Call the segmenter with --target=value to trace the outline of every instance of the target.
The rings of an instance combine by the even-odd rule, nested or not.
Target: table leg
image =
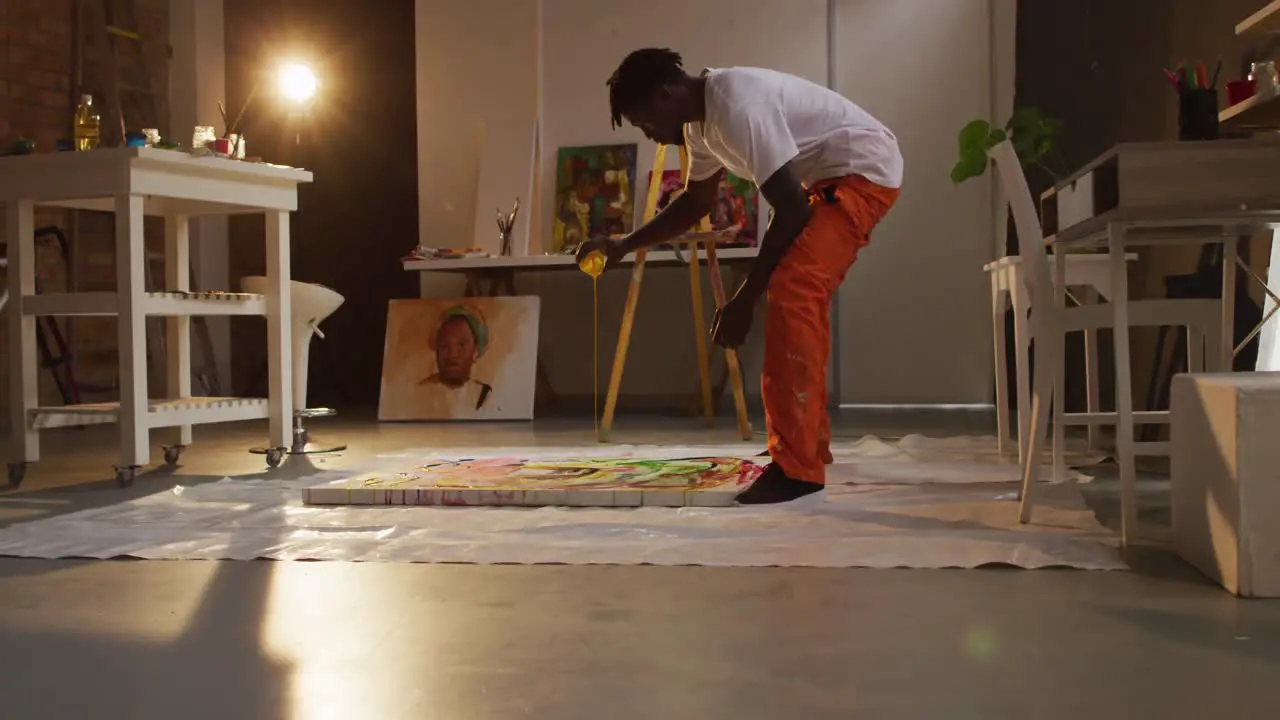
[[[732,382],[729,364],[727,360],[721,368],[721,372],[713,390],[713,404],[717,409],[720,405],[726,388],[730,387]],[[742,282],[743,274],[739,266],[730,265],[729,270],[729,287],[735,291]],[[740,369],[742,356],[740,350],[748,346],[744,345],[735,353]],[[721,291],[725,293],[723,281],[720,283]],[[739,383],[741,380],[741,374],[739,369]]]
[[[994,352],[995,396],[996,409],[998,453],[1004,456],[1009,438],[1009,411],[1007,393],[1007,369],[1006,356],[1007,348],[1004,319],[1008,304],[1005,292],[1001,283],[1002,269],[990,272]]]
[[[726,348],[724,352],[726,369],[732,389],[739,435],[743,441],[751,441],[753,437],[748,411],[737,348]],[[718,310],[725,305],[726,299],[715,243],[713,241],[708,243],[707,250],[709,275],[715,304]],[[822,412],[829,412],[829,408],[823,407]],[[828,442],[831,438],[825,438]]]
[[[167,381],[167,395],[174,399],[191,397],[191,318],[187,316],[165,318],[168,351],[166,359]],[[189,239],[190,217],[185,215],[168,216],[165,222],[166,244],[164,257],[165,267],[165,291],[185,292],[190,290],[190,250]],[[182,425],[177,428],[174,443],[179,446],[191,445],[192,439],[192,425]]]
[[[118,311],[117,321],[118,331],[120,400],[118,419],[121,442],[120,468],[138,468],[149,463],[149,421],[145,310],[145,274],[144,197],[137,195],[120,195],[115,200],[115,233]]]
[[[1238,247],[1238,238],[1233,235],[1224,240],[1223,246],[1222,271],[1223,272],[1221,305],[1222,309],[1220,347],[1216,372],[1232,372],[1234,367],[1235,323],[1235,308]]]
[[[710,361],[708,345],[708,332],[704,316],[701,283],[701,268],[699,260],[699,242],[691,242],[689,246],[690,257],[689,261],[692,310],[697,357],[697,366],[702,407],[706,425],[712,428],[714,421],[714,412],[710,374]]]
[[[10,361],[10,417],[13,448],[10,463],[36,462],[39,458],[39,433],[31,428],[29,412],[38,406],[37,317],[23,313],[24,298],[35,294],[34,207],[32,201],[21,200],[8,203],[7,215],[8,301]]]
[[[1053,436],[1052,459],[1053,483],[1060,483],[1065,480],[1066,410],[1065,378],[1066,374],[1065,341],[1064,334],[1061,328],[1055,328],[1055,336],[1058,340],[1053,357],[1052,426]],[[1065,314],[1068,289],[1066,285],[1066,268],[1067,256],[1065,252],[1057,252],[1052,255],[1053,261],[1053,288],[1054,316],[1061,317]]]
[[[1090,328],[1084,331],[1086,386],[1086,408],[1088,413],[1095,413],[1100,411],[1100,382],[1098,340],[1098,333],[1096,329]],[[1101,449],[1101,426],[1092,423],[1087,427],[1088,443],[1088,448],[1095,451]],[[1091,285],[1084,290],[1084,302],[1089,305],[1099,304],[1099,293],[1097,288]]]
[[[1271,293],[1280,289],[1280,226],[1272,230],[1271,249],[1268,269],[1265,275],[1268,291],[1264,296],[1263,311],[1264,321],[1260,331],[1258,360],[1256,366],[1256,371],[1280,371],[1280,320],[1275,317],[1277,302]]]
[[[1126,227],[1112,224],[1109,228],[1109,247],[1112,290],[1110,301],[1113,312],[1115,370],[1116,440],[1121,489],[1121,533],[1123,546],[1129,547],[1138,536],[1138,515],[1131,374],[1128,271],[1126,256]]]
[[[290,217],[287,211],[271,211],[266,214],[266,275],[268,279],[267,309],[269,396],[269,447],[284,449],[290,447],[292,439],[293,404],[291,326]]]

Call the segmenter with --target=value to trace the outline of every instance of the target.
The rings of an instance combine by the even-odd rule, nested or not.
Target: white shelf
[[[1257,34],[1280,34],[1280,0],[1274,0],[1236,26],[1235,31],[1236,35]]]
[[[268,400],[259,398],[195,397],[173,400],[150,400],[147,416],[142,423],[149,428],[155,428],[261,419],[268,418]],[[55,407],[39,407],[29,411],[29,421],[32,430],[53,428],[117,423],[119,414],[119,402],[107,402]]]
[[[1248,99],[1224,109],[1219,114],[1219,123],[1230,128],[1238,129],[1253,128],[1258,129],[1280,128],[1280,104],[1272,102],[1280,97],[1280,91],[1274,88],[1261,90]]]
[[[266,314],[265,296],[240,293],[195,293],[157,292],[146,293],[143,305],[144,314],[150,316],[223,316],[240,315],[261,316]],[[118,314],[118,296],[113,292],[93,293],[47,293],[23,297],[23,314],[41,316],[114,316]]]

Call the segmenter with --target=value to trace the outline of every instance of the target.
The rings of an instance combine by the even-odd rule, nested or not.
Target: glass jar
[[[1272,61],[1252,62],[1248,79],[1254,82],[1258,92],[1266,90],[1272,90],[1280,85],[1280,75],[1278,75],[1276,64]]]
[[[204,148],[216,139],[215,129],[211,126],[195,126],[193,133],[192,144],[191,146],[193,150]]]

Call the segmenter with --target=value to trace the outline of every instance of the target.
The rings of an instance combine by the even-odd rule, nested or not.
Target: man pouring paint
[[[656,143],[686,146],[691,160],[687,189],[651,221],[624,238],[590,240],[577,250],[580,261],[593,251],[604,253],[610,266],[635,250],[670,241],[690,229],[713,209],[720,181],[726,170],[756,183],[775,212],[746,280],[716,316],[712,330],[714,341],[725,347],[740,347],[749,333],[758,299],[768,296],[762,388],[772,464],[737,500],[742,504],[784,503],[822,490],[825,482],[825,465],[831,462],[826,380],[830,343],[829,311],[832,297],[873,230],[898,198],[904,167],[895,135],[871,115],[834,91],[795,76],[764,69],[741,67],[705,70],[695,78],[684,70],[681,56],[671,50],[650,48],[629,54],[608,81],[613,126],[619,128],[625,119]]]

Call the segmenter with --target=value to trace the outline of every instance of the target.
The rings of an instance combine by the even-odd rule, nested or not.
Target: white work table
[[[191,425],[269,418],[269,465],[279,465],[292,438],[292,364],[290,316],[289,213],[297,209],[298,185],[312,181],[312,173],[301,169],[249,163],[149,148],[121,148],[0,158],[0,202],[6,206],[10,303],[9,308],[12,451],[9,461],[10,482],[20,483],[27,465],[39,459],[39,430],[46,428],[118,422],[121,446],[116,478],[119,485],[130,485],[138,469],[149,463],[149,434],[153,428],[178,428],[176,442],[165,450],[170,463],[191,440]],[[43,315],[113,315],[118,317],[120,401],[59,407],[38,407],[36,317]],[[116,292],[35,295],[34,209],[38,205],[115,213]],[[268,399],[191,397],[190,317],[258,314],[268,320],[269,395]],[[266,269],[270,290],[267,295],[190,293],[189,224],[192,216],[264,213],[266,220]],[[146,366],[146,317],[165,316],[168,352],[166,367],[170,399],[149,400]],[[165,217],[165,291],[145,291],[144,215]]]
[[[446,259],[407,259],[403,261],[404,270],[414,272],[478,272],[498,270],[506,270],[519,272],[577,268],[575,257],[569,254],[551,254],[524,256],[506,256]],[[686,260],[681,260],[674,251],[658,250],[647,253],[646,264],[650,266],[675,265],[687,265],[688,251],[680,253]],[[719,261],[729,263],[737,261],[754,259],[758,253],[757,247],[719,249],[716,254]],[[634,264],[635,258],[633,254],[627,256],[620,264],[625,266]]]

